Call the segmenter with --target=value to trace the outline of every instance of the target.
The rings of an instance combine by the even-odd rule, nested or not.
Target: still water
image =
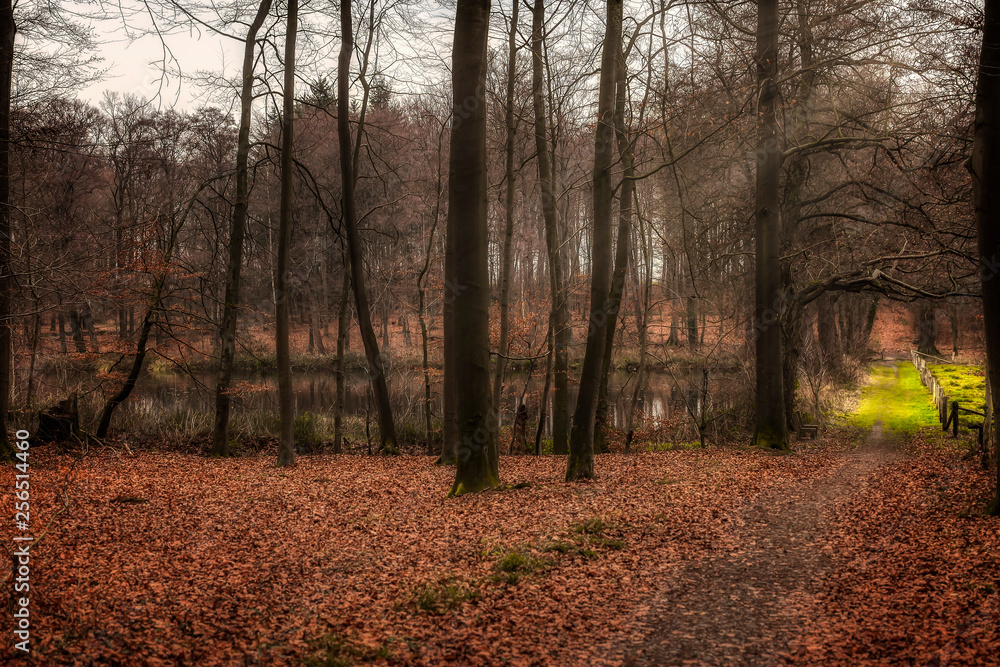
[[[214,374],[189,375],[170,373],[156,373],[142,375],[129,401],[151,403],[154,408],[186,408],[198,411],[214,411]],[[701,409],[703,378],[701,371],[676,377],[659,370],[648,374],[645,391],[641,395],[638,408],[648,418],[666,420],[691,406],[697,412]],[[293,388],[297,413],[333,414],[336,397],[336,380],[331,372],[310,372],[293,375]],[[392,370],[389,377],[390,398],[397,421],[420,421],[424,399],[423,377],[419,369]],[[506,379],[502,402],[505,421],[511,418],[522,399],[528,410],[530,420],[537,420],[539,403],[544,386],[544,374],[513,373]],[[277,382],[274,376],[254,375],[237,378],[235,384],[240,390],[234,401],[236,410],[248,411],[277,412]],[[612,424],[617,428],[624,427],[637,376],[634,372],[614,371],[609,382]],[[375,410],[366,375],[353,374],[346,378],[345,414],[374,418]],[[734,383],[732,375],[710,374],[708,385],[709,399],[715,409],[729,405]],[[439,418],[442,412],[440,371],[431,377],[432,411]],[[570,372],[571,407],[575,403],[577,390],[577,374]],[[546,431],[551,432],[551,409]]]

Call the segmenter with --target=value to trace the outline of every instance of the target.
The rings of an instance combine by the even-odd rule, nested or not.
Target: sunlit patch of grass
[[[980,367],[976,366],[952,364],[928,365],[928,367],[938,381],[949,400],[949,411],[951,403],[957,401],[963,408],[985,412],[985,371]],[[970,424],[981,424],[984,418],[961,412],[959,423],[962,431],[970,431]]]
[[[857,411],[847,419],[851,424],[869,430],[879,420],[887,430],[909,435],[924,427],[935,426],[938,422],[936,409],[927,390],[921,383],[917,370],[910,363],[898,363],[895,367],[885,366],[875,366],[871,372],[870,384],[862,390],[860,403]]]

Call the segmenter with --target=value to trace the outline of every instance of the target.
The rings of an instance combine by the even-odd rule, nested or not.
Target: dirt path
[[[832,476],[769,492],[745,508],[731,538],[731,550],[721,551],[683,567],[651,605],[624,651],[626,665],[773,665],[792,639],[798,635],[801,618],[790,611],[809,604],[834,556],[822,543],[831,510],[862,487],[875,470],[903,456],[883,437],[881,424],[877,422],[864,446],[845,455],[843,463]]]

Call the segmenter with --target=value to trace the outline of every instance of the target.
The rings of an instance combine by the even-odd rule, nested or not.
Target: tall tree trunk
[[[623,179],[619,195],[619,214],[615,257],[609,299],[609,312],[598,402],[594,439],[594,450],[598,453],[605,451],[605,437],[608,421],[608,389],[614,349],[614,342],[625,285],[629,259],[629,243],[631,235],[632,203],[635,187],[634,151],[630,131],[625,122],[625,106],[627,90],[627,78],[624,57],[620,57],[618,67],[616,85],[615,126],[617,143],[623,166]]]
[[[796,0],[796,10],[798,25],[796,33],[796,44],[800,57],[802,73],[799,78],[796,102],[790,113],[792,141],[798,142],[806,140],[810,133],[808,113],[813,92],[816,73],[814,65],[811,21],[806,0]],[[779,256],[794,257],[799,223],[802,212],[802,198],[810,171],[808,154],[798,153],[789,161],[782,196],[782,206],[780,223],[781,235],[779,245]],[[802,339],[802,308],[791,302],[782,312],[782,355],[783,385],[786,419],[790,418],[794,410]],[[794,290],[792,259],[779,260],[782,294],[792,295]]]
[[[445,283],[442,301],[443,331],[444,338],[443,345],[444,368],[443,385],[443,438],[442,451],[437,463],[441,465],[455,465],[457,461],[460,432],[457,408],[457,399],[458,395],[456,346],[458,342],[455,332],[455,302],[459,287],[457,283],[457,260],[455,254],[455,236],[446,227],[445,250]]]
[[[216,407],[212,443],[212,454],[216,456],[230,456],[229,427],[231,412],[231,398],[229,391],[232,382],[240,291],[243,250],[248,206],[248,161],[250,142],[250,130],[253,89],[256,37],[269,12],[273,0],[261,0],[257,13],[247,33],[245,42],[240,102],[241,106],[240,123],[238,131],[236,165],[236,187],[229,241],[229,253],[221,330],[220,361],[216,389],[215,403]]]
[[[275,326],[279,405],[280,433],[277,466],[295,465],[294,439],[295,410],[291,371],[289,339],[290,317],[290,292],[289,288],[290,250],[292,231],[293,161],[292,157],[294,118],[295,45],[298,25],[298,0],[288,0],[285,51],[280,173],[279,218],[277,264],[275,279]]]
[[[69,316],[71,334],[74,342],[75,348],[78,353],[86,353],[86,347],[83,334],[82,322],[79,309],[75,306],[70,309]]]
[[[440,207],[443,189],[443,176],[442,157],[443,133],[446,125],[442,125],[438,137],[437,160],[437,175],[435,195],[435,202],[431,227],[428,237],[424,264],[417,280],[418,292],[418,317],[421,331],[422,367],[424,386],[424,419],[427,455],[433,454],[433,436],[431,402],[432,398],[431,387],[431,379],[429,363],[429,334],[425,315],[426,303],[426,286],[425,282],[431,266],[431,260],[436,230],[440,219]]]
[[[988,375],[993,403],[993,414],[996,414],[998,390],[1000,386],[1000,281],[997,276],[1000,269],[1000,0],[986,0],[985,5],[983,39],[976,96],[975,130],[971,168],[980,265]],[[1000,515],[1000,453],[996,458],[996,477],[995,494],[988,510],[993,515]],[[997,429],[990,429],[995,443]]]
[[[450,496],[474,492],[499,485],[497,432],[491,393],[489,353],[489,293],[488,246],[485,89],[490,0],[458,0],[452,62],[454,112],[450,150],[449,203],[446,234],[454,239],[452,260],[456,265],[454,272],[456,290],[453,315],[454,357],[446,360],[454,363],[455,388],[459,389],[456,404],[459,433],[456,477]]]
[[[534,451],[536,456],[541,454],[541,442],[547,416],[548,399],[553,372],[554,358],[554,350],[552,316],[550,312],[548,331],[546,336],[548,353],[547,354],[546,371],[543,388],[539,404],[539,414],[538,423],[535,436]]]
[[[816,302],[818,342],[822,361],[825,367],[835,374],[841,370],[842,352],[837,330],[835,312],[836,299],[833,294],[827,293],[818,298]]]
[[[591,250],[591,303],[586,347],[570,441],[570,451],[566,477],[567,481],[594,478],[594,431],[608,321],[611,280],[612,263],[611,248],[613,195],[612,172],[614,162],[616,74],[622,38],[622,0],[608,0],[606,30],[603,47],[598,104],[598,120],[596,129],[593,186],[594,211]]]
[[[553,415],[553,452],[560,455],[568,453],[569,398],[568,379],[568,352],[571,334],[569,306],[566,282],[564,257],[557,213],[553,168],[548,141],[548,126],[543,85],[544,13],[544,0],[535,0],[532,34],[532,54],[534,125],[536,157],[540,181],[552,303],[551,322],[553,329],[553,372],[554,378]]]
[[[348,264],[349,260],[345,254],[340,303],[338,313],[338,325],[336,349],[337,361],[335,374],[336,380],[336,392],[334,410],[334,453],[341,453],[343,445],[343,418],[345,406],[346,380],[345,360],[347,336],[350,324],[350,274]]]
[[[360,239],[358,233],[354,194],[355,181],[350,128],[350,64],[354,48],[354,42],[350,0],[341,0],[341,25],[342,43],[338,63],[338,110],[337,119],[343,198],[343,220],[347,238],[350,258],[351,280],[355,297],[356,312],[364,346],[380,430],[380,452],[397,453],[397,440],[386,378],[386,364],[380,353],[377,339],[372,325],[364,274],[364,266]]]
[[[10,404],[12,384],[12,336],[14,288],[11,239],[12,234],[10,188],[10,121],[14,43],[16,28],[11,0],[0,0],[0,460],[13,460],[15,450],[8,437],[8,413]]]
[[[936,346],[937,333],[938,329],[936,319],[936,309],[933,303],[929,302],[924,302],[918,306],[916,322],[918,351],[924,354],[939,356],[940,353]]]
[[[756,349],[756,430],[753,443],[761,447],[788,450],[789,438],[785,412],[781,330],[780,321],[783,304],[779,263],[780,223],[779,175],[782,156],[776,110],[777,102],[778,0],[759,0],[757,35],[758,113],[759,117],[756,186],[756,220],[755,323]]]
[[[686,298],[686,317],[688,345],[692,350],[696,350],[699,346],[699,331],[698,320],[697,297],[693,294],[689,294]],[[695,284],[692,276],[691,285]]]
[[[960,331],[957,305],[953,305],[950,310],[949,315],[951,325],[952,341],[952,361],[956,360],[958,356],[960,348],[959,342],[960,340]]]
[[[514,111],[515,66],[517,54],[517,34],[520,0],[512,0],[511,22],[508,39],[508,67],[506,87],[505,114],[506,139],[505,144],[505,227],[503,241],[501,265],[500,316],[500,335],[494,383],[493,403],[497,413],[497,425],[502,421],[501,404],[503,384],[509,350],[509,306],[513,258],[512,251],[514,224],[514,209],[516,173],[514,163],[517,127]]]
[[[108,432],[113,414],[117,406],[127,400],[135,386],[142,369],[147,350],[147,344],[150,332],[155,321],[155,315],[159,305],[159,298],[160,290],[158,286],[154,303],[146,313],[139,334],[135,356],[130,371],[122,388],[108,400],[103,408],[96,433],[96,438],[105,438]]]

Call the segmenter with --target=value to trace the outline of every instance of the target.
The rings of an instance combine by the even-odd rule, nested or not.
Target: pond
[[[144,373],[123,409],[129,410],[128,404],[143,404],[145,410],[184,408],[198,412],[214,412],[214,374]],[[664,371],[655,371],[648,374],[647,384],[638,406],[643,416],[666,421],[690,404],[696,412],[701,410],[703,374],[696,372],[675,377]],[[302,372],[292,376],[296,412],[332,415],[336,399],[336,380],[332,372]],[[397,423],[420,422],[424,401],[423,376],[419,369],[392,370],[389,376],[390,397]],[[255,374],[236,378],[233,385],[240,390],[234,397],[234,411],[274,413],[278,410],[276,376]],[[537,420],[539,402],[544,386],[544,374],[517,372],[507,375],[502,401],[504,420],[510,419],[521,399],[527,405],[530,420]],[[612,424],[616,429],[624,426],[631,401],[637,374],[617,369],[608,381]],[[346,378],[345,414],[374,420],[375,410],[366,375],[352,374]],[[714,372],[709,378],[708,392],[712,410],[732,406],[734,376]],[[432,412],[436,419],[442,415],[442,391],[440,371],[434,371],[432,378]],[[576,403],[578,371],[570,373],[570,411]],[[545,433],[551,435],[551,407],[552,391],[550,387],[550,407]]]

